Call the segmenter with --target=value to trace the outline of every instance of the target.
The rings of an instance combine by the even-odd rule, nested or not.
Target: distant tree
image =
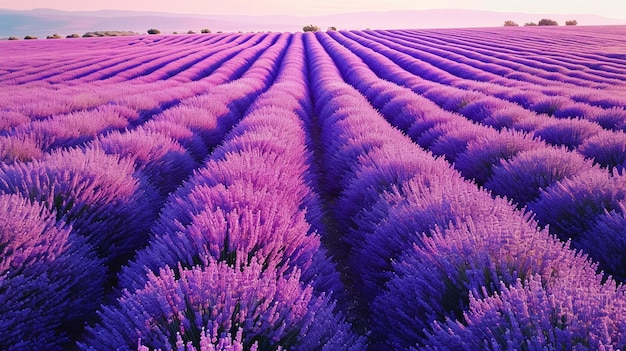
[[[30,40],[37,39],[37,37],[35,36],[27,35],[23,38],[26,40]]]
[[[212,33],[211,32],[211,30],[206,28],[202,29],[201,28],[201,33],[206,34]]]
[[[504,22],[504,26],[513,26],[515,27],[519,26],[517,23],[511,20],[507,20]]]
[[[332,26],[328,27],[327,31],[337,31],[337,28],[335,26]]]
[[[58,39],[63,38],[60,35],[55,33],[56,34],[50,35],[52,36],[47,36],[46,39]]]
[[[173,34],[178,34],[178,32],[174,31]]]
[[[11,36],[7,39],[10,40],[19,40],[19,38],[15,36]]]
[[[186,33],[189,34],[196,34],[196,32],[192,30],[190,30]]]
[[[578,24],[577,20],[569,20],[565,22],[565,25],[570,26],[576,26]]]
[[[93,32],[87,32],[81,36],[84,38],[95,37],[121,36],[129,36],[140,35],[140,33],[138,33],[130,31],[97,31]]]
[[[320,31],[320,28],[317,26],[310,24],[311,25],[304,26],[303,29],[304,32],[313,32]]]
[[[150,28],[152,29],[148,29],[147,33],[152,35],[156,34],[160,34],[160,31],[158,29]]]
[[[76,33],[72,33],[74,34],[68,35],[67,34],[66,38],[80,38],[80,35]]]
[[[528,22],[523,25],[525,26],[537,26],[537,24],[533,22]]]
[[[541,19],[538,23],[539,26],[558,26],[558,22],[554,20],[543,18],[545,19]]]

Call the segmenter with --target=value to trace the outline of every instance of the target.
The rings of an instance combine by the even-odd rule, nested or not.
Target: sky
[[[269,0],[262,1],[228,0],[108,0],[104,2],[98,1],[54,0],[0,0],[0,8],[23,10],[38,8],[52,8],[62,10],[76,10],[87,11],[105,9],[133,10],[201,14],[234,14],[267,15],[283,14],[288,15],[318,15],[347,12],[416,9],[442,9],[446,8],[484,10],[504,12],[515,12],[557,14],[593,14],[613,18],[626,18],[626,0],[569,0],[565,1],[525,0],[421,0],[414,1],[404,0]]]

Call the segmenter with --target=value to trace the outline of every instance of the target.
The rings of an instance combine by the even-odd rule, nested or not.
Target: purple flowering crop
[[[214,33],[55,40],[0,41],[0,259],[0,349],[277,350],[559,349],[618,349],[626,347],[624,235],[626,96],[625,27],[617,26],[316,31],[312,33]]]

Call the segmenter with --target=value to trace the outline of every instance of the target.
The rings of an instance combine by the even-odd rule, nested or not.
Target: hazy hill
[[[332,25],[340,29],[376,29],[474,27],[486,27],[501,26],[504,21],[509,19],[517,22],[521,25],[526,22],[536,22],[543,18],[551,18],[564,25],[565,20],[576,19],[580,25],[597,25],[626,24],[626,19],[613,19],[590,15],[562,15],[540,14],[506,13],[487,11],[459,10],[416,10],[377,12],[364,12],[319,16],[302,17],[294,16],[242,16],[186,14],[106,10],[88,12],[41,9],[22,11],[0,9],[0,37],[34,35],[41,37],[55,33],[64,35],[72,33],[82,34],[89,31],[114,30],[124,30],[145,33],[148,28],[156,28],[165,33],[174,31],[183,32],[190,30],[198,31],[203,28],[208,28],[214,31],[301,31],[304,25],[315,24],[324,29]]]

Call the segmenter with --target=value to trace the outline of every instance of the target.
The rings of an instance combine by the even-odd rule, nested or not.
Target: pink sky
[[[37,8],[51,8],[63,10],[88,10],[111,9],[153,11],[183,13],[210,14],[269,14],[312,15],[347,12],[382,10],[451,8],[502,11],[509,12],[545,13],[560,14],[594,14],[614,18],[626,18],[626,0],[576,0],[562,1],[528,0],[432,0],[425,1],[391,0],[384,1],[376,0],[295,0],[273,0],[257,1],[235,0],[135,0],[108,0],[104,2],[94,1],[56,0],[52,2],[48,0],[0,0],[0,8],[23,10]]]

